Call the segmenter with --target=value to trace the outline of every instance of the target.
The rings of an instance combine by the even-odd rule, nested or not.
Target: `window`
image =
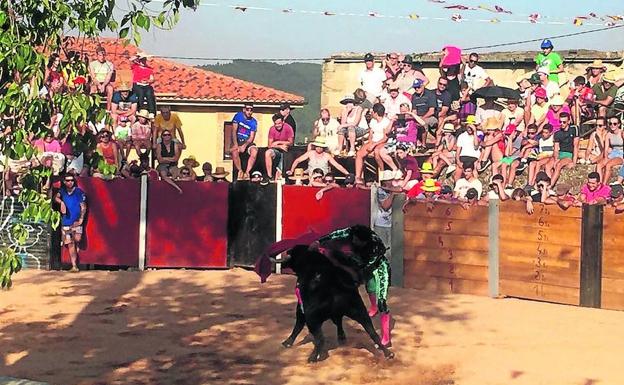
[[[231,160],[231,155],[229,151],[229,150],[232,145],[232,134],[233,126],[232,122],[224,122],[223,133],[224,142],[223,143],[223,160]]]

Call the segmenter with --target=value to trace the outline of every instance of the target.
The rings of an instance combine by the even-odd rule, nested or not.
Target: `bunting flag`
[[[495,5],[494,8],[497,11],[495,12],[501,13],[512,14],[512,12],[501,7],[497,5]]]
[[[292,11],[292,9],[283,9],[282,12],[285,13],[291,13]]]
[[[334,16],[337,14],[327,11],[326,11],[322,13],[326,16]]]
[[[607,15],[607,18],[609,18],[613,21],[620,21],[624,20],[624,17],[620,15]]]
[[[380,15],[377,13],[372,11],[368,13],[368,16],[374,17],[378,17]]]
[[[451,9],[466,10],[477,10],[477,8],[470,7],[463,5],[454,5],[450,6],[446,6],[443,8],[447,9]]]
[[[235,10],[239,10],[243,12],[245,12],[247,9],[247,7],[239,6],[235,6],[234,8]]]
[[[428,0],[433,3],[437,3],[442,4],[447,2],[444,0]]]
[[[541,17],[542,16],[538,13],[532,13],[534,14],[530,14],[528,17],[530,23],[537,23],[537,22]]]
[[[418,15],[413,13],[407,16],[409,17],[409,18],[413,20],[417,20],[421,17]]]
[[[456,14],[458,13],[451,15],[451,20],[456,22],[460,22],[462,21],[462,17],[461,14]]]
[[[573,23],[575,26],[579,26],[583,25],[585,18],[581,17],[576,17],[573,22]]]
[[[501,20],[497,18],[494,18],[490,19],[490,22],[493,23],[500,23],[501,21]]]

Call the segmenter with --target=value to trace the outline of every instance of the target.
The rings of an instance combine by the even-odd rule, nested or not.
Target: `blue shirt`
[[[62,217],[61,222],[62,226],[70,226],[79,220],[81,211],[80,204],[86,201],[86,195],[80,188],[76,187],[72,193],[68,193],[66,189],[62,188],[59,193],[62,201],[66,207],[66,213]]]
[[[237,138],[240,143],[245,142],[250,137],[251,133],[257,131],[257,120],[254,118],[247,119],[243,112],[239,110],[232,119],[232,123],[237,123]]]

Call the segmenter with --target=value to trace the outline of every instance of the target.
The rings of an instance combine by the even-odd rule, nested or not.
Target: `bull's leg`
[[[296,309],[296,321],[294,327],[290,336],[285,340],[282,343],[283,346],[288,348],[292,346],[297,337],[300,333],[305,325],[305,316],[299,304],[297,304]]]
[[[306,319],[306,323],[310,332],[314,338],[314,348],[311,354],[309,355],[308,360],[309,363],[321,361],[327,358],[328,354],[325,348],[325,343],[323,334],[321,328],[323,321],[315,318],[311,320]]]
[[[344,345],[346,342],[346,335],[343,328],[342,320],[342,316],[338,316],[338,317],[331,318],[337,328],[337,337],[339,345]]]
[[[357,322],[363,327],[374,343],[376,347],[382,351],[387,359],[394,358],[394,353],[381,344],[381,341],[379,336],[375,330],[367,311],[359,295],[350,302],[353,306],[348,307],[346,310],[345,315]]]

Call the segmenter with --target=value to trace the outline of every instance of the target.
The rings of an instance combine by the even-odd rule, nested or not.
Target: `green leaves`
[[[14,250],[6,247],[0,248],[0,288],[4,289],[8,289],[12,286],[12,282],[11,278],[12,274],[16,273],[20,271],[22,267],[22,261],[20,257],[16,254]]]

